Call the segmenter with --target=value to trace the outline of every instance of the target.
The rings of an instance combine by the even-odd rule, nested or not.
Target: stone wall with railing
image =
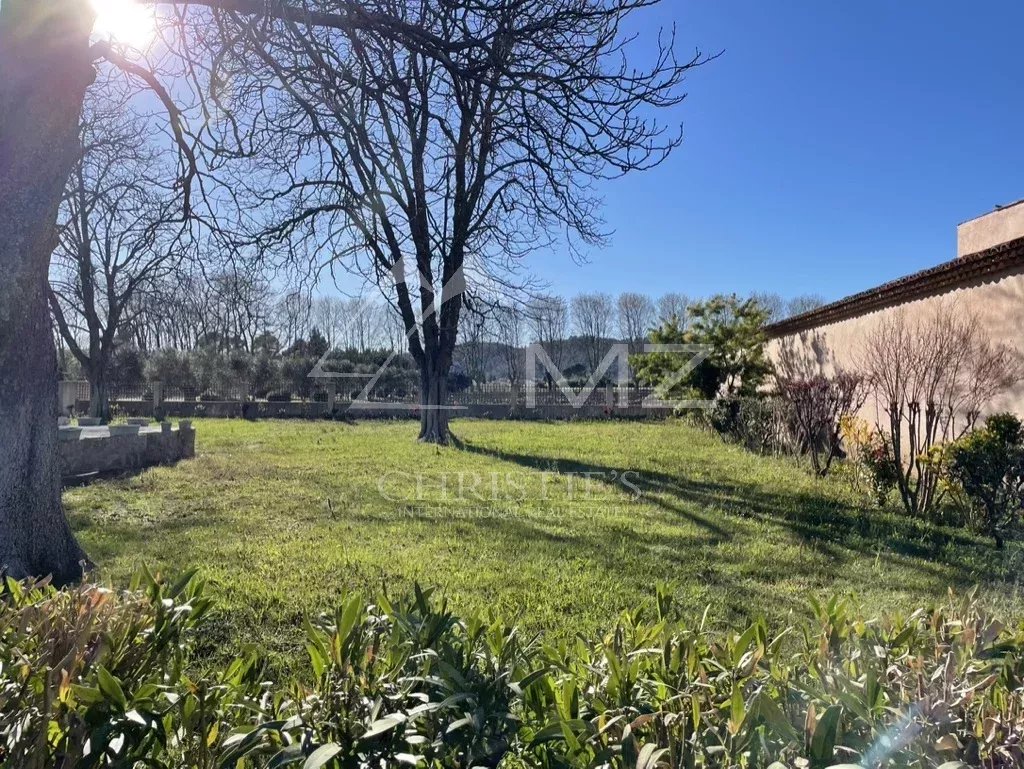
[[[419,418],[417,393],[371,394],[368,399],[353,398],[350,392],[341,390],[335,382],[328,380],[309,399],[267,400],[252,396],[244,383],[218,389],[218,399],[211,399],[210,394],[165,387],[160,382],[109,388],[115,415],[126,417],[188,418],[205,417],[230,418],[324,418],[330,416],[356,419]],[[658,400],[651,388],[600,386],[593,388],[492,384],[475,385],[450,395],[452,417],[553,420],[618,418],[663,418],[673,413],[673,404]],[[74,407],[80,414],[88,409],[88,388],[82,389],[81,383],[61,383],[62,413],[67,413],[65,397],[75,392]]]

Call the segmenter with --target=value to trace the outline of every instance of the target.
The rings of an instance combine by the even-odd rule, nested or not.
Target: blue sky
[[[684,147],[659,169],[606,186],[605,218],[616,233],[609,248],[590,252],[590,263],[579,267],[565,254],[538,254],[529,261],[532,271],[567,296],[581,290],[663,292],[673,290],[696,296],[719,292],[775,291],[787,296],[816,292],[831,300],[955,257],[956,224],[1024,196],[1024,71],[1019,37],[1024,25],[1024,4],[1018,0],[990,0],[982,2],[867,0],[832,2],[784,0],[664,0],[660,8],[643,16],[643,32],[650,41],[661,25],[677,24],[682,50],[725,51],[721,58],[689,76],[687,100],[680,109],[686,136]]]

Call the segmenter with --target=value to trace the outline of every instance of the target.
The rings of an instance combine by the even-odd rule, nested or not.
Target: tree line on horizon
[[[409,367],[402,320],[384,300],[274,289],[271,280],[226,267],[212,274],[191,271],[150,280],[126,297],[125,310],[116,317],[99,312],[91,319],[80,297],[94,295],[100,286],[85,285],[102,270],[63,269],[58,261],[53,270],[53,295],[79,297],[79,302],[53,303],[61,378],[89,380],[94,392],[89,415],[109,420],[111,388],[158,381],[172,387],[213,395],[239,385],[247,386],[258,398],[279,390],[307,397],[313,388],[307,376],[317,359],[328,353],[336,371],[378,366],[392,354]],[[513,306],[494,301],[467,312],[455,353],[455,367],[462,382],[520,382],[524,376],[523,348],[538,342],[569,381],[585,380],[598,368],[612,343],[628,343],[630,355],[639,353],[653,332],[671,321],[684,331],[690,324],[694,299],[674,291],[656,298],[632,291],[615,296],[591,291],[567,298],[552,294],[526,298]],[[822,300],[812,295],[786,300],[777,294],[753,293],[768,323],[821,306]],[[415,389],[407,371],[398,390]],[[606,373],[610,379],[618,376],[617,363]]]

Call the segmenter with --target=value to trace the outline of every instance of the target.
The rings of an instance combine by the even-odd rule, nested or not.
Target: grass
[[[1016,550],[1001,555],[983,540],[873,509],[842,481],[816,479],[789,461],[759,458],[683,423],[536,423],[461,421],[453,425],[465,447],[440,449],[415,443],[416,425],[410,422],[348,424],[327,422],[206,420],[198,422],[197,459],[68,490],[64,496],[73,525],[104,580],[123,586],[141,562],[172,575],[197,566],[211,582],[220,607],[205,637],[207,651],[223,657],[252,642],[282,665],[301,653],[301,618],[335,605],[346,590],[400,592],[416,581],[442,587],[460,612],[495,609],[554,639],[605,629],[622,610],[652,603],[654,584],[667,581],[683,608],[721,624],[761,614],[778,625],[807,610],[808,598],[853,593],[871,610],[909,609],[978,582],[986,598],[1013,617],[1021,615],[1013,578]]]

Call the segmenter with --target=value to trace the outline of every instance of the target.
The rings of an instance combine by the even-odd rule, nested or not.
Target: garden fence
[[[356,402],[364,411],[377,404],[384,410],[402,406],[415,407],[419,402],[418,388],[395,390],[375,388],[364,394],[361,384],[343,380],[325,380],[310,383],[303,393],[257,393],[247,381],[223,382],[214,387],[204,389],[175,387],[156,382],[109,387],[111,401],[125,413],[149,415],[159,412],[182,416],[203,415],[232,415],[248,413],[246,404],[257,404],[256,413],[264,415],[309,415],[314,406],[329,412]],[[656,400],[652,389],[633,386],[602,385],[592,388],[551,386],[540,382],[534,388],[506,383],[478,384],[450,393],[450,404],[472,414],[554,418],[621,414],[630,416],[661,415],[671,412],[672,404]],[[62,398],[65,405],[70,397],[82,409],[89,399],[89,383],[62,383]]]

